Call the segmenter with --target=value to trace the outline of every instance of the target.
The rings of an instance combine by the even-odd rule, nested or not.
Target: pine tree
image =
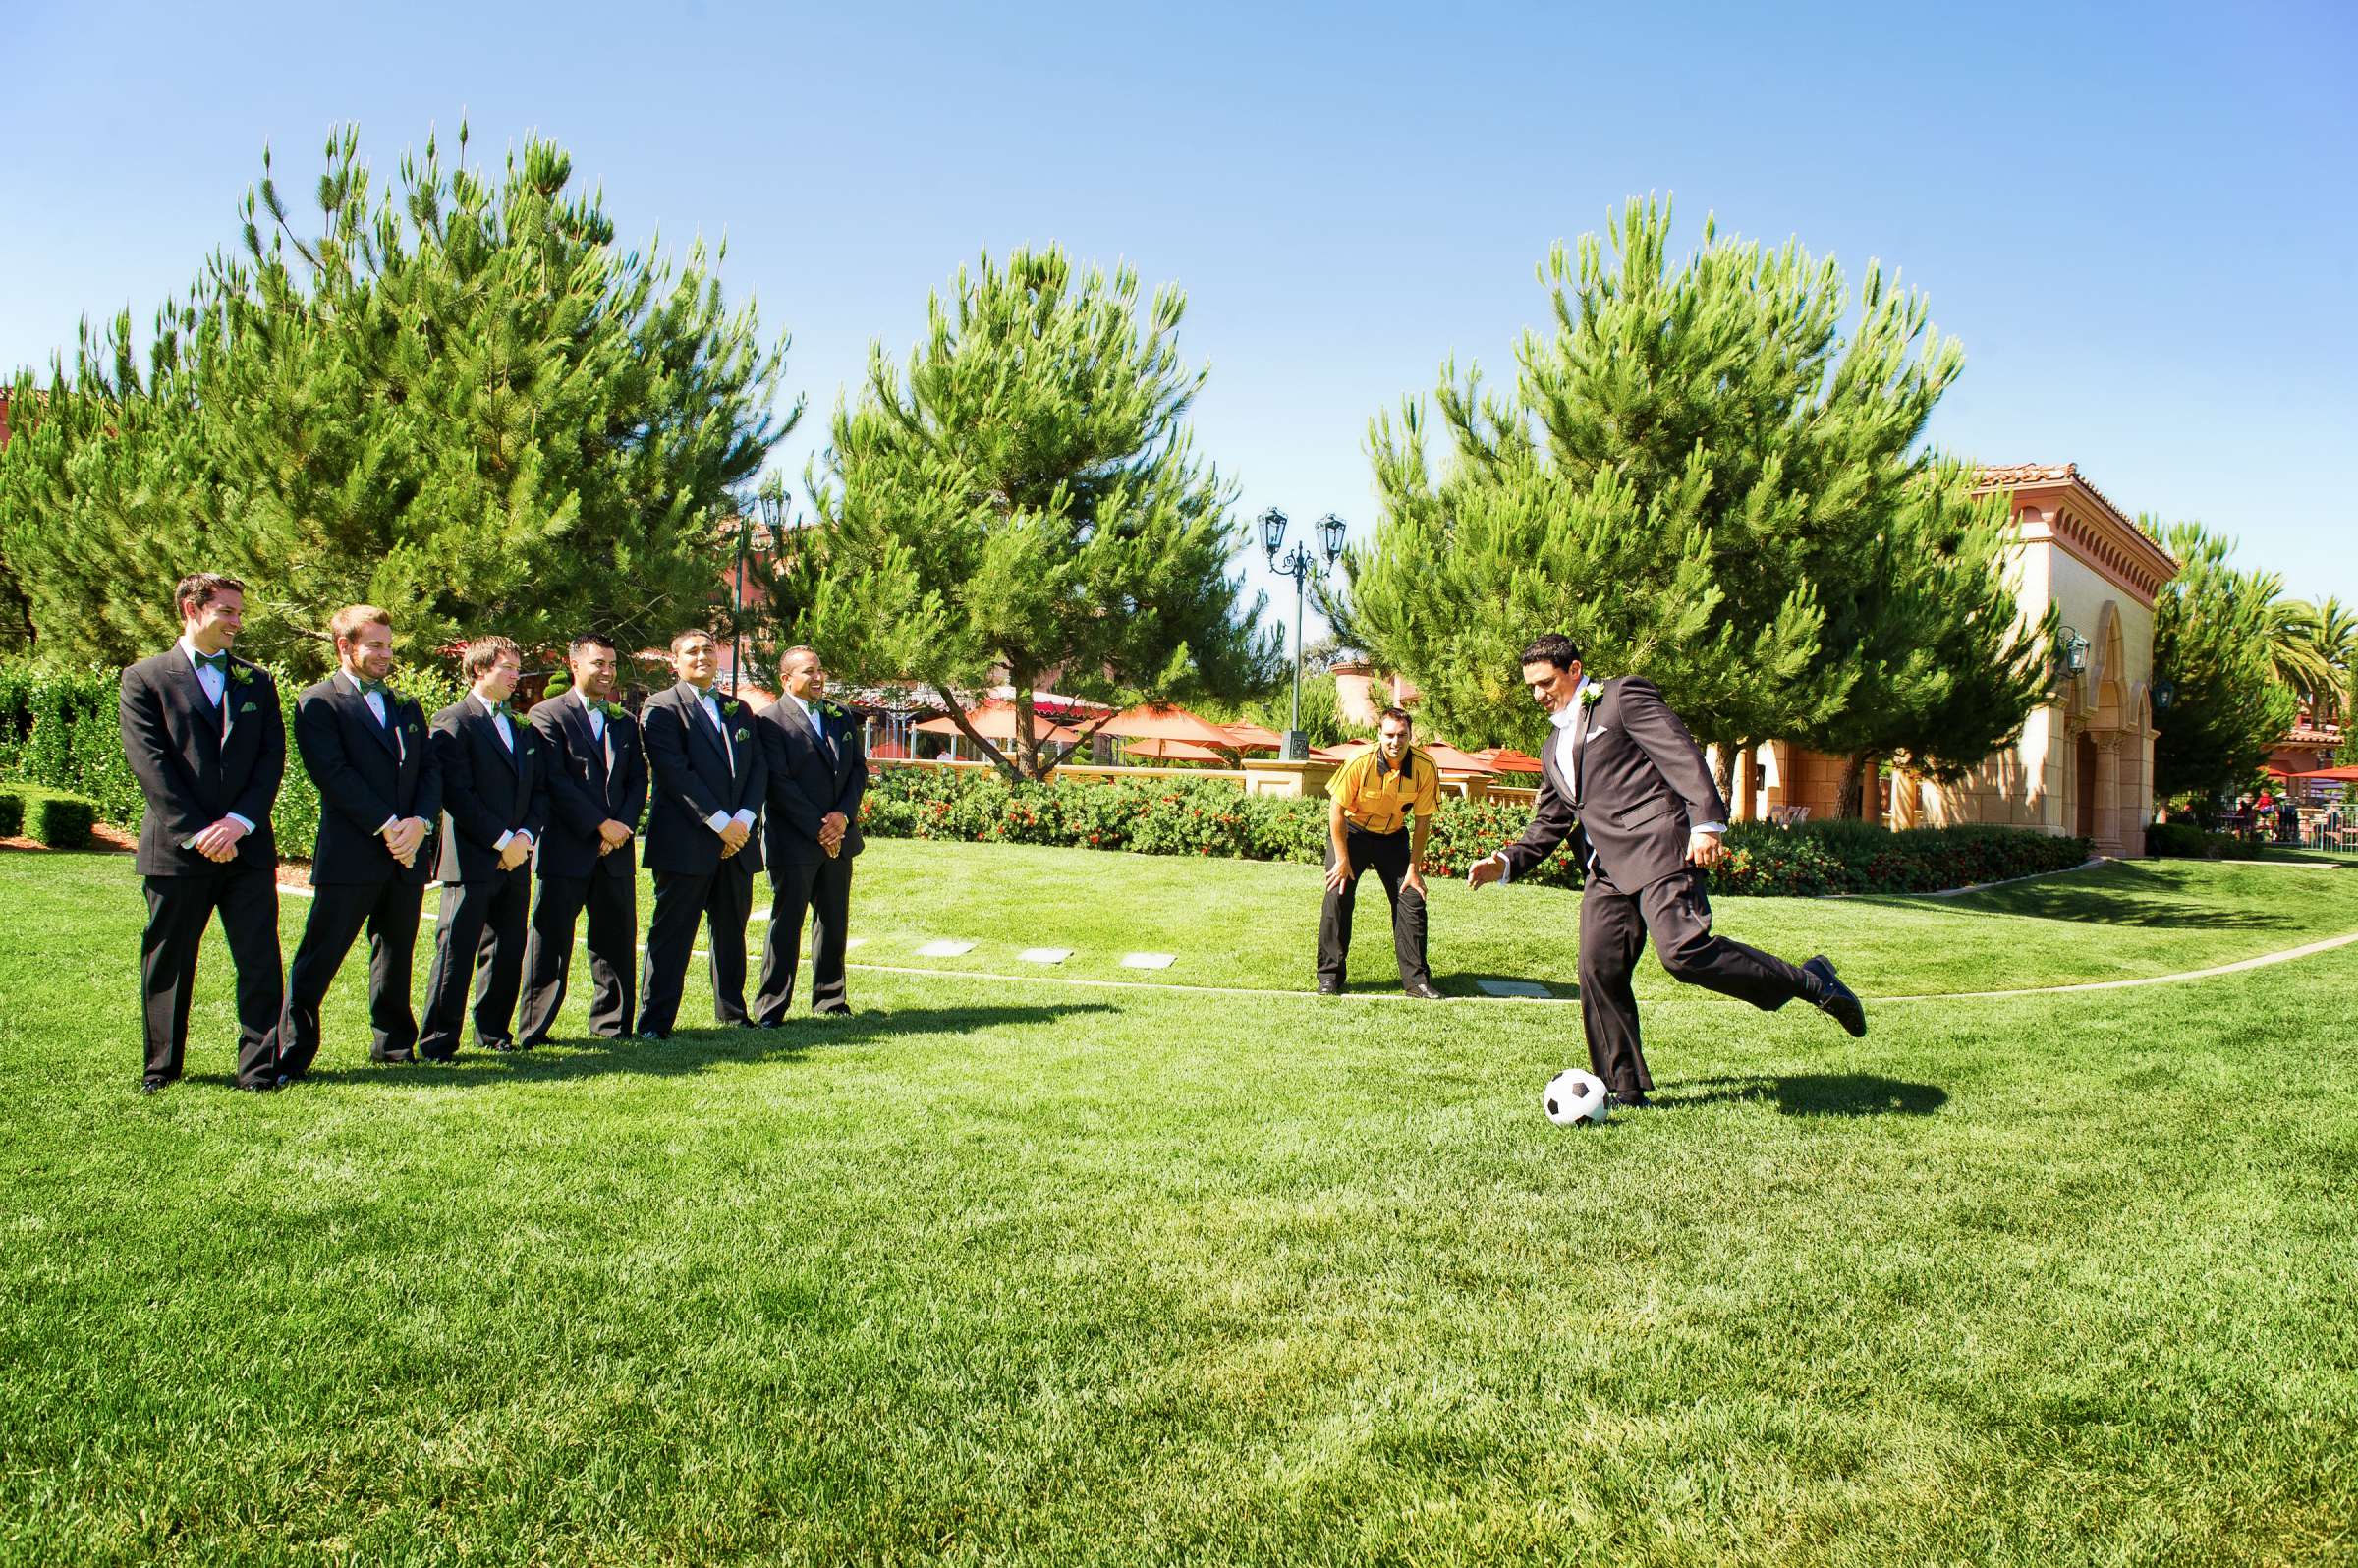
[[[598,196],[574,194],[568,155],[538,139],[511,152],[497,181],[468,164],[466,129],[447,168],[433,140],[401,161],[398,189],[376,196],[353,129],[329,139],[314,234],[298,230],[270,166],[245,200],[242,253],[214,256],[189,297],[160,311],[146,378],[135,373],[128,317],[101,339],[84,330],[73,374],[57,364],[31,448],[0,458],[0,538],[26,585],[44,655],[124,660],[173,627],[169,583],[198,562],[249,580],[249,647],[309,671],[331,661],[325,620],[341,604],[363,599],[392,607],[406,652],[431,652],[471,633],[497,630],[538,647],[594,625],[628,645],[658,644],[677,626],[707,620],[723,573],[722,520],[800,409],[772,420],[785,344],[762,348],[753,310],[729,311],[701,245],[677,267],[648,251],[620,252]]]
[[[2294,719],[2297,703],[2293,693],[2274,679],[2272,667],[2272,605],[2277,586],[2272,576],[2235,570],[2229,563],[2231,542],[2189,521],[2163,528],[2150,515],[2139,525],[2180,562],[2180,571],[2161,591],[2156,603],[2154,641],[2155,684],[2168,683],[2173,697],[2165,712],[2159,715],[2155,758],[2157,798],[2188,804],[2207,820],[2219,801],[2251,777]]]
[[[1142,321],[1136,270],[1079,272],[1058,248],[962,266],[949,294],[930,297],[927,335],[900,372],[877,345],[859,399],[838,406],[824,469],[808,476],[817,518],[797,554],[793,597],[803,605],[798,633],[855,678],[924,682],[981,751],[1012,775],[1039,779],[1057,762],[1032,735],[1033,693],[1051,679],[1064,694],[1119,704],[1241,693],[1268,679],[1275,642],[1256,629],[1261,603],[1242,614],[1227,563],[1243,541],[1231,486],[1194,455],[1184,418],[1207,373],[1184,366],[1175,345],[1186,303],[1175,287],[1156,290]],[[967,726],[963,709],[979,690],[1002,682],[1014,688],[1019,740],[1005,753]]]
[[[1445,364],[1436,400],[1452,450],[1437,480],[1428,464],[1422,405],[1375,421],[1371,437],[1382,516],[1375,541],[1348,556],[1348,594],[1329,607],[1350,636],[1417,680],[1441,727],[1465,741],[1539,742],[1544,721],[1513,701],[1516,651],[1537,630],[1570,631],[1600,671],[1645,673],[1723,758],[1760,738],[1799,738],[1834,727],[1847,711],[1876,617],[1898,604],[1897,594],[1846,588],[1866,553],[1896,541],[1936,459],[1915,447],[1936,403],[1962,366],[1961,349],[1930,331],[1927,304],[1868,269],[1851,337],[1839,333],[1847,294],[1839,269],[1788,244],[1774,252],[1705,229],[1699,252],[1672,269],[1668,205],[1652,201],[1628,205],[1603,240],[1555,247],[1539,273],[1552,300],[1553,332],[1522,337],[1512,397],[1485,394],[1478,375]],[[1904,671],[1883,670],[1878,688],[1904,685]]]

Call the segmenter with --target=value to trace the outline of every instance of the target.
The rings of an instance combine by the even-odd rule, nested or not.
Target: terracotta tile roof
[[[2004,466],[1986,466],[1980,470],[1980,487],[2013,489],[2043,484],[2077,483],[2094,494],[2122,519],[2133,524],[2135,520],[2078,470],[2076,463],[2050,464],[2030,463]]]

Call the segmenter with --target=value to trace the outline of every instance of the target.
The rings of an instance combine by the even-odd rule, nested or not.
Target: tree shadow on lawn
[[[1872,1074],[1824,1074],[1765,1075],[1722,1076],[1674,1086],[1674,1092],[1656,1092],[1651,1098],[1664,1108],[1687,1108],[1721,1102],[1771,1100],[1783,1115],[1857,1117],[1884,1115],[1930,1116],[1947,1102],[1947,1092],[1936,1086],[1902,1081]]]
[[[2167,868],[2116,863],[2105,868],[2104,882],[2054,880],[2023,883],[1971,894],[1972,903],[1947,902],[1945,912],[1963,916],[2022,917],[2070,923],[2183,929],[2269,929],[2289,927],[2296,923],[2282,914],[2258,910],[2210,907],[2191,900],[2184,875]],[[1855,903],[1922,912],[1942,908],[1918,896],[1860,895]]]
[[[562,1038],[529,1052],[497,1053],[472,1047],[463,1049],[455,1062],[314,1068],[303,1084],[354,1082],[413,1088],[488,1087],[564,1081],[623,1072],[662,1077],[694,1073],[718,1065],[806,1060],[813,1048],[858,1044],[912,1036],[969,1032],[980,1029],[1060,1023],[1079,1016],[1118,1011],[1103,1002],[861,1010],[847,1018],[823,1019],[801,1013],[774,1029],[705,1028],[677,1030],[668,1040]]]

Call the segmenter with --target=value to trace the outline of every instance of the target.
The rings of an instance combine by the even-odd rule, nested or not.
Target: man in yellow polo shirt
[[[1331,779],[1326,889],[1319,927],[1318,962],[1319,994],[1343,992],[1357,880],[1366,868],[1376,869],[1391,909],[1395,953],[1404,989],[1413,998],[1439,999],[1427,968],[1426,892],[1423,876],[1425,845],[1439,800],[1437,768],[1430,756],[1410,745],[1411,719],[1405,710],[1391,706],[1379,718],[1377,746],[1352,759]]]

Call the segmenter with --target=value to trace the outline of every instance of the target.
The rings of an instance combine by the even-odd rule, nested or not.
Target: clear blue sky
[[[1900,270],[1968,350],[1967,373],[1937,415],[1936,441],[1988,462],[2073,461],[2124,509],[2199,519],[2241,537],[2240,562],[2279,570],[2294,592],[2358,600],[2358,518],[2349,477],[2358,434],[2358,12],[2344,4],[1897,7],[1301,6],[757,6],[726,3],[210,7],[29,0],[0,20],[9,130],[0,162],[0,365],[44,364],[84,313],[148,312],[237,234],[235,206],[272,142],[292,188],[307,189],[328,129],[355,119],[375,168],[466,115],[486,160],[535,130],[569,147],[629,241],[727,236],[726,287],[795,337],[789,378],[813,409],[782,462],[798,477],[841,386],[858,378],[871,338],[906,352],[931,290],[977,252],[1049,241],[1189,290],[1185,350],[1213,370],[1196,421],[1199,444],[1242,483],[1241,507],[1374,522],[1365,438],[1370,416],[1431,386],[1447,354],[1506,374],[1516,333],[1545,316],[1534,264],[1633,194],[1674,193],[1686,236],[1712,210],[1729,230]]]

